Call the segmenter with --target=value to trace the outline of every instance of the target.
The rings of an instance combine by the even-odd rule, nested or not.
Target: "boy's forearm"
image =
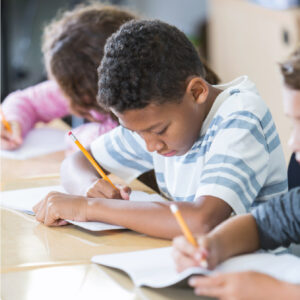
[[[259,238],[257,226],[255,220],[251,214],[244,215],[238,216],[233,217],[216,227],[213,231],[208,234],[209,238],[213,239],[217,246],[220,251],[220,262],[225,260],[230,257],[240,254],[253,252],[259,249]]]
[[[63,162],[61,166],[61,183],[64,188],[68,193],[73,194],[80,195],[84,195],[87,188],[100,177],[96,171],[84,155],[79,151],[67,157]]]
[[[298,284],[293,284],[286,282],[282,282],[282,299],[297,300],[299,300],[300,298],[300,285]]]
[[[172,202],[138,202],[122,200],[106,199],[93,199],[89,198],[88,202],[87,217],[89,221],[100,221],[120,225],[138,232],[157,237],[170,239],[182,234],[181,230],[169,207]],[[206,209],[197,203],[180,203],[176,202],[183,216],[189,227],[194,234],[203,234],[208,232],[213,227],[225,219],[228,215],[222,213],[222,219],[218,216],[213,217],[209,211],[211,208]],[[217,207],[225,202],[221,203],[217,203]]]

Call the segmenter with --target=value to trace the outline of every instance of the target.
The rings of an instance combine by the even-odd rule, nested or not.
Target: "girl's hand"
[[[32,208],[36,215],[36,219],[40,222],[48,226],[55,226],[66,225],[67,223],[65,219],[76,221],[87,221],[87,198],[81,196],[71,195],[66,194],[58,192],[50,192],[45,198]]]
[[[213,269],[219,263],[220,257],[218,254],[219,250],[217,246],[217,242],[208,236],[201,236],[197,238],[198,247],[195,247],[183,236],[176,237],[173,241],[173,251],[172,255],[176,265],[177,271],[180,272],[190,267],[200,266],[204,268]]]
[[[9,122],[12,132],[8,131],[2,122],[1,123],[1,149],[6,150],[13,150],[19,148],[23,142],[21,128],[20,124],[16,121],[9,121]]]
[[[117,186],[120,189],[116,190],[116,189],[112,187],[110,183],[103,179],[99,179],[96,181],[89,187],[88,188],[86,192],[86,196],[90,198],[101,198],[118,199],[129,200],[129,198],[131,190],[128,186],[122,187]]]
[[[275,300],[288,299],[300,299],[300,287],[295,286],[278,280],[270,276],[256,272],[249,271],[247,272],[230,273],[224,274],[219,274],[207,277],[197,276],[190,278],[189,283],[194,289],[196,295],[200,295],[212,297],[215,297],[221,300],[233,300],[231,299],[240,300],[262,300],[271,299]]]

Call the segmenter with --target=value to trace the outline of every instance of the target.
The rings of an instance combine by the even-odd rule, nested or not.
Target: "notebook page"
[[[15,150],[10,151],[2,150],[0,152],[1,157],[19,160],[24,160],[30,158],[39,156],[51,153],[65,150],[66,147],[65,142],[65,137],[66,131],[57,129],[49,128],[36,128],[31,130],[25,138],[21,147]]]
[[[171,255],[171,247],[163,248],[123,253],[104,255],[100,255],[92,257],[92,262],[111,267],[123,270],[128,274],[137,286],[146,286],[154,288],[163,288],[177,283],[193,274],[202,274],[204,275],[216,272],[234,272],[251,270],[261,272],[269,275],[281,280],[287,281],[293,283],[300,283],[300,258],[287,254],[277,256],[273,254],[265,253],[257,253],[239,256],[230,259],[217,267],[215,271],[210,271],[200,268],[190,268],[181,273],[177,273],[174,262]]]
[[[116,254],[100,255],[92,257],[92,262],[115,268],[125,271],[137,286],[141,286],[143,285],[155,288],[161,288],[169,286],[181,281],[192,274],[205,274],[210,271],[200,268],[192,268],[181,273],[177,273],[171,254],[171,247],[167,247],[165,248],[154,249]]]

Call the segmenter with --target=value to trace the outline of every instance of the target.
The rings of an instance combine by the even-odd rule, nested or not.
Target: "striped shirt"
[[[255,86],[245,75],[227,84],[214,86],[222,91],[216,98],[212,107],[203,124],[198,139],[187,153],[181,156],[166,157],[155,153],[147,152],[145,143],[139,135],[120,126],[108,133],[100,137],[91,144],[92,153],[97,161],[110,172],[114,173],[129,182],[150,169],[154,169],[158,185],[163,195],[175,201],[193,201],[198,197],[206,195],[220,198],[230,205],[235,213],[245,213],[258,204],[287,191],[287,173],[281,144],[270,112],[258,93]]]

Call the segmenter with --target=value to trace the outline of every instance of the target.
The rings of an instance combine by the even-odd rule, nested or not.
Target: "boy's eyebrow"
[[[150,131],[159,126],[164,122],[160,122],[158,123],[153,125],[145,129],[141,130],[139,130],[139,132],[143,132]],[[129,130],[132,130],[130,129],[125,126],[120,122],[121,125],[125,128]],[[133,129],[132,131],[134,131]]]

